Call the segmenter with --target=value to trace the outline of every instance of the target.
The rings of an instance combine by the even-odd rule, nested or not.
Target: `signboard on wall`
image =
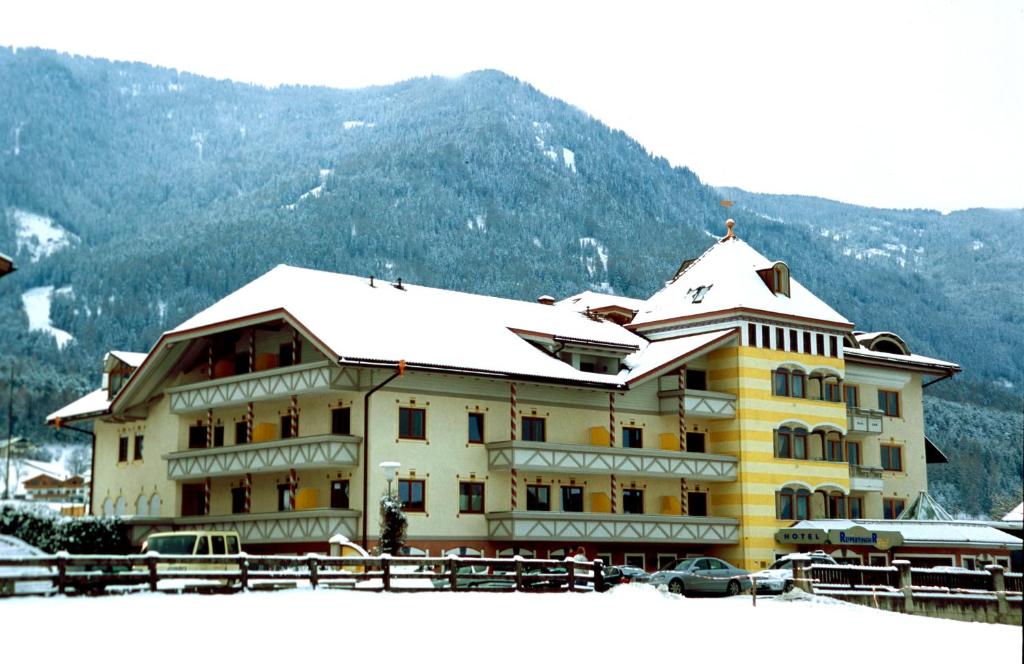
[[[817,544],[822,545],[829,542],[828,536],[828,532],[822,529],[798,528],[784,528],[777,531],[775,537],[776,542],[783,544],[790,544],[794,545],[805,544],[812,545]]]
[[[871,546],[879,550],[885,551],[903,544],[903,537],[899,532],[893,531],[869,529],[858,525],[847,529],[829,531],[828,536],[829,543],[841,546]]]

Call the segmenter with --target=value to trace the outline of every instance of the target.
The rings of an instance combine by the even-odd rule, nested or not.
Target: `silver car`
[[[736,595],[751,588],[751,584],[748,571],[736,567],[718,558],[701,557],[697,558],[678,559],[652,575],[648,583],[658,586],[665,585],[669,591],[678,594],[713,594]]]

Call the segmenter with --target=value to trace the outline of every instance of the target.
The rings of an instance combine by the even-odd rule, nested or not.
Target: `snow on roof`
[[[983,523],[964,521],[921,521],[899,520],[861,520],[829,519],[827,520],[805,520],[795,524],[793,528],[831,531],[848,529],[858,525],[871,530],[899,532],[903,537],[905,546],[925,546],[938,543],[982,546],[995,546],[1011,549],[1022,549],[1021,539]]]
[[[791,277],[789,296],[773,293],[756,272],[774,264],[741,239],[734,237],[714,244],[700,257],[688,265],[676,279],[670,282],[641,306],[631,325],[643,324],[682,317],[706,314],[739,308],[759,310],[777,314],[818,320],[849,326],[849,321]]]
[[[730,329],[668,339],[651,343],[644,348],[625,358],[624,362],[630,369],[628,376],[628,381],[636,381],[650,372],[668,368],[674,362],[707,348],[718,345],[737,331]]]
[[[865,348],[844,348],[843,353],[845,358],[855,360],[859,358],[870,360],[876,360],[912,366],[929,367],[949,371],[958,372],[962,369],[958,364],[925,356],[914,354],[907,355],[888,353],[869,350]]]
[[[284,308],[342,361],[406,362],[413,365],[535,377],[563,381],[619,385],[623,377],[583,372],[533,346],[518,334],[522,333],[643,348],[647,343],[643,338],[612,322],[600,321],[561,307],[405,284],[400,289],[380,279],[372,286],[367,278],[280,265],[176,327],[176,334]]]
[[[644,300],[609,294],[595,292],[587,290],[559,301],[553,306],[565,308],[577,312],[583,312],[588,309],[598,309],[612,306],[619,307],[633,311],[637,311],[646,304]]]
[[[58,418],[66,421],[104,413],[109,409],[108,390],[100,389],[92,392],[48,415],[46,421],[51,424]]]
[[[926,490],[921,490],[915,500],[900,513],[897,518],[902,520],[956,521]]]
[[[1002,521],[1018,521],[1016,522],[1024,521],[1024,501],[1009,512],[1002,518]]]
[[[115,350],[110,350],[109,354],[131,367],[136,368],[140,366],[147,356],[147,353],[132,352]]]

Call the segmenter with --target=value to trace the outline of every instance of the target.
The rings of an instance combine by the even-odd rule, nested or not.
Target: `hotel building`
[[[105,359],[104,387],[49,416],[53,424],[90,420],[95,431],[93,513],[129,516],[138,538],[153,529],[210,528],[238,530],[250,552],[324,551],[335,532],[373,547],[378,537],[378,502],[388,488],[379,463],[400,462],[394,489],[406,504],[410,550],[438,555],[454,549],[493,555],[560,555],[582,544],[590,555],[654,568],[675,557],[700,553],[718,556],[747,569],[760,569],[798,546],[776,536],[800,520],[892,520],[927,487],[927,462],[945,459],[924,437],[922,393],[926,385],[959,372],[958,365],[913,354],[901,338],[890,332],[865,333],[801,285],[784,262],[766,258],[734,234],[730,220],[727,234],[696,259],[685,261],[664,287],[646,300],[586,292],[557,302],[548,296],[530,303],[280,265],[161,336],[147,355],[111,351]]]

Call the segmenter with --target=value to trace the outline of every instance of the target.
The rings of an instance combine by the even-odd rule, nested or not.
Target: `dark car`
[[[638,567],[622,565],[623,566],[610,566],[605,568],[603,580],[606,588],[621,584],[637,582],[642,583],[647,581],[649,577],[648,573],[643,569]]]

